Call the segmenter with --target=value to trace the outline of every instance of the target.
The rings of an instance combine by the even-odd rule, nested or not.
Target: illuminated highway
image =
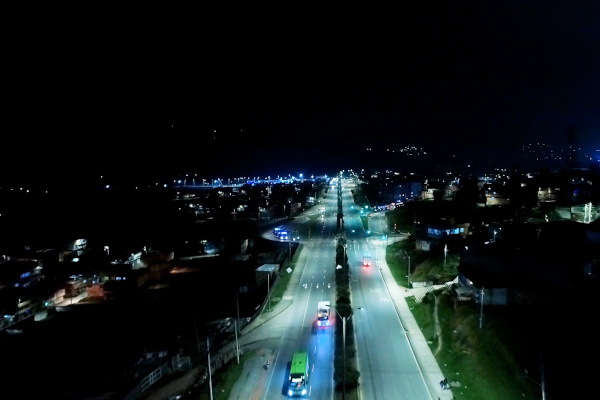
[[[334,321],[330,327],[316,327],[317,305],[318,301],[330,301],[333,305],[335,301],[335,241],[336,219],[334,212],[337,208],[336,196],[329,195],[325,202],[325,211],[321,220],[319,207],[315,207],[306,213],[319,217],[319,231],[308,240],[303,241],[297,252],[296,267],[302,269],[299,279],[291,282],[284,296],[293,296],[293,302],[278,315],[244,337],[245,343],[257,340],[266,341],[273,350],[272,366],[268,374],[261,399],[276,399],[287,398],[288,377],[293,353],[297,351],[306,351],[309,355],[309,397],[316,399],[333,399],[333,391]],[[294,231],[294,222],[285,225],[290,231]]]
[[[358,368],[361,374],[359,390],[362,399],[431,399],[430,395],[408,342],[405,332],[379,269],[386,268],[383,251],[386,241],[381,235],[388,233],[381,218],[369,218],[369,228],[374,230],[369,238],[360,220],[360,210],[352,208],[353,200],[350,191],[351,187],[345,183],[342,198],[344,211],[347,215],[344,220],[349,244],[347,249],[351,273],[352,307],[363,307],[363,310],[355,310],[353,317],[358,353]],[[370,267],[362,267],[363,254],[372,255],[374,265]]]
[[[261,343],[261,348],[267,348],[264,359],[270,359],[272,367],[256,377],[260,382],[252,382],[252,393],[236,398],[287,399],[288,376],[293,352],[304,351],[309,353],[310,373],[308,398],[333,400],[334,394],[333,374],[335,313],[332,309],[332,326],[320,328],[316,326],[317,302],[330,300],[335,305],[335,251],[337,232],[336,222],[337,204],[337,188],[331,187],[324,205],[325,209],[321,220],[319,206],[307,211],[303,216],[319,215],[318,234],[311,234],[311,238],[302,240],[296,256],[296,270],[276,314],[242,338],[244,343]],[[348,242],[347,250],[351,272],[352,307],[363,309],[355,311],[352,318],[355,327],[358,367],[360,374],[359,394],[361,399],[431,399],[401,323],[379,270],[384,264],[382,253],[385,243],[378,231],[369,236],[363,228],[358,208],[354,208],[349,184],[344,183],[343,190],[344,234]],[[369,253],[373,259],[373,266],[369,268],[362,267],[362,256]],[[372,218],[375,230],[385,229],[378,218]],[[285,225],[291,232],[295,229],[293,222]],[[284,300],[288,305],[282,307]]]

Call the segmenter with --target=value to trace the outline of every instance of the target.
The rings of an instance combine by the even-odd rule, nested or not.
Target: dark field
[[[180,350],[197,358],[198,340],[204,346],[207,334],[217,339],[221,328],[208,322],[237,316],[236,287],[252,284],[255,263],[229,263],[226,256],[180,263],[194,272],[172,275],[162,289],[150,289],[131,299],[103,304],[76,305],[73,312],[56,313],[43,321],[23,324],[23,334],[18,336],[0,335],[0,351],[3,369],[2,381],[12,383],[4,388],[27,398],[40,395],[69,399],[85,398],[97,389],[97,393],[116,392],[119,399],[139,381],[133,367],[145,351]],[[173,193],[114,193],[88,193],[72,193],[59,196],[27,196],[23,194],[4,196],[0,205],[2,209],[0,248],[7,252],[29,245],[33,248],[62,248],[70,240],[86,237],[90,250],[110,245],[111,255],[140,249],[145,245],[173,251],[177,254],[196,251],[189,244],[220,236],[241,237],[257,233],[257,227],[250,221],[242,221],[193,223],[195,215],[180,211],[181,203],[172,201]],[[262,303],[267,293],[266,288],[238,294],[241,318],[250,317]],[[256,240],[257,252],[273,251],[271,244]],[[151,371],[137,370],[139,378]]]

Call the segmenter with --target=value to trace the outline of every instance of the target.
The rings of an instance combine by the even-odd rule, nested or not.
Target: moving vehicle
[[[282,241],[286,241],[290,239],[289,233],[284,228],[278,232],[278,238]]]
[[[309,353],[301,351],[294,353],[292,360],[290,371],[288,387],[288,396],[305,396],[308,392],[309,365],[308,354]]]
[[[281,231],[285,231],[285,227],[283,226],[278,226],[273,229],[273,233],[275,237],[279,237],[279,235]]]
[[[363,258],[363,266],[368,267],[372,266],[372,259],[370,255],[364,255]]]
[[[317,313],[318,311],[317,325],[320,326],[329,326],[330,324],[330,302],[328,301],[321,301],[319,302],[318,303],[318,308]]]

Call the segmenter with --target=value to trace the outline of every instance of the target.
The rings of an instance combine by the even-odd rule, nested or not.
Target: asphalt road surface
[[[387,234],[387,229],[380,225],[378,233],[373,236],[367,235],[360,220],[360,210],[352,208],[353,202],[349,186],[344,185],[342,198],[344,212],[348,214],[345,218],[345,226],[349,243],[347,250],[351,272],[352,307],[356,308],[352,317],[355,325],[359,370],[361,374],[359,390],[363,399],[431,399],[425,382],[409,344],[405,331],[388,292],[380,272],[383,254],[381,247],[386,244],[381,235]],[[368,268],[362,265],[363,255],[371,255],[374,264]],[[370,217],[370,223],[377,219]]]
[[[330,188],[324,204],[325,210],[315,207],[304,213],[297,223],[302,223],[312,216],[318,217],[318,233],[311,235],[311,239],[303,239],[297,253],[296,272],[280,304],[278,314],[268,318],[260,325],[244,335],[243,341],[250,347],[253,343],[260,343],[260,363],[271,361],[270,371],[263,371],[257,363],[250,371],[254,378],[245,380],[244,387],[236,389],[235,398],[270,399],[287,399],[287,386],[291,360],[294,352],[305,351],[309,353],[310,373],[308,398],[329,400],[334,398],[333,364],[334,358],[334,336],[335,318],[330,327],[316,327],[317,302],[330,300],[335,305],[335,252],[337,237],[344,236],[348,241],[347,251],[351,272],[352,307],[356,308],[351,318],[355,327],[358,367],[360,374],[359,397],[365,399],[431,399],[405,332],[379,270],[386,241],[381,239],[381,233],[366,234],[359,217],[361,211],[352,207],[351,184],[349,180],[344,182],[343,191],[344,231],[337,230],[337,187]],[[367,253],[372,256],[374,266],[367,268],[362,266],[362,256]],[[373,222],[383,233],[384,225],[375,218]],[[291,231],[298,228],[292,222],[285,225]],[[290,305],[281,308],[283,302]]]

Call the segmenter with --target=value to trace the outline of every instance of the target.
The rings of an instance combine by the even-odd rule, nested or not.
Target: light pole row
[[[407,252],[406,250],[403,250],[408,259],[407,277],[407,282],[409,288],[410,286],[410,267],[410,257]]]
[[[345,400],[346,396],[346,322],[352,318],[354,310],[363,309],[363,307],[359,307],[355,308],[352,308],[349,318],[342,317],[335,307],[334,309],[338,315],[342,319],[343,335],[343,372],[342,370],[343,378],[343,386],[342,399]]]

